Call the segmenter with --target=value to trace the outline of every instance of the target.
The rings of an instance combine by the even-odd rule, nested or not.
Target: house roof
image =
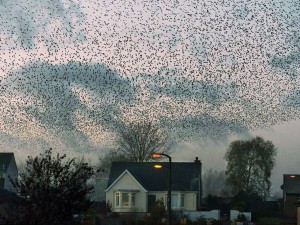
[[[4,152],[0,153],[0,172],[6,172],[10,163],[13,158],[14,160],[14,153],[9,153],[5,152],[3,153]]]
[[[163,191],[167,190],[168,186],[168,162],[129,162],[113,162],[112,165],[108,182],[107,187],[110,187],[117,178],[127,169],[133,177],[148,191]],[[198,179],[200,170],[196,169],[194,162],[172,162],[172,191],[198,191]],[[160,164],[164,167],[160,169],[155,169],[153,165]]]
[[[284,193],[289,194],[300,194],[300,175],[294,174],[284,174],[283,177],[284,183],[283,187],[284,189]]]
[[[107,191],[116,183],[126,174],[127,174],[133,178],[140,186],[144,191],[148,191],[146,190],[145,189],[142,185],[141,185],[139,181],[137,181],[135,177],[126,169],[117,179],[115,179],[111,185],[107,187],[106,191]]]

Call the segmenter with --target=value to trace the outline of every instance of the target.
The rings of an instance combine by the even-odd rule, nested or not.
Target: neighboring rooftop
[[[286,194],[300,194],[300,175],[294,174],[284,174],[283,177],[284,183],[283,187]]]
[[[149,191],[162,191],[167,190],[168,184],[168,167],[169,163],[167,162],[113,162],[112,165],[108,182],[107,187],[110,187],[111,184],[127,169],[144,188]],[[198,179],[200,171],[199,167],[197,168],[195,162],[172,162],[172,191],[198,191]],[[153,165],[159,164],[164,167],[160,169],[155,169]]]
[[[14,153],[13,153],[4,152],[0,153],[0,172],[6,172],[9,165],[11,161],[14,157]]]

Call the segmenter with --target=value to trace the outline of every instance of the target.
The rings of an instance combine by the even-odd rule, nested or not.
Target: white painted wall
[[[186,210],[195,211],[196,209],[196,204],[197,196],[195,192],[177,192],[173,191],[172,194],[176,194],[183,193],[185,195],[184,204],[184,208],[178,208],[178,210]],[[156,200],[160,199],[164,199],[165,204],[166,204],[166,200],[165,198],[167,194],[167,192],[152,192],[154,191],[150,192],[149,190],[148,195],[156,195]]]
[[[192,221],[196,221],[197,219],[197,218],[201,217],[205,219],[211,219],[220,220],[220,210],[212,210],[210,211],[184,211],[183,214],[188,215],[188,216],[191,220]]]
[[[232,221],[237,219],[239,213],[241,213],[245,215],[247,219],[247,221],[251,221],[252,217],[251,219],[251,212],[242,212],[235,210],[230,210],[230,220]]]
[[[197,207],[197,194],[194,192],[190,192],[192,193],[186,193],[185,196],[186,194],[185,201],[185,206],[184,210],[196,211]]]

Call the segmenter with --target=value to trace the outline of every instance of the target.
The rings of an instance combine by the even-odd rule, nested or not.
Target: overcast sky
[[[297,173],[300,157],[298,149],[299,144],[300,112],[299,68],[300,54],[299,47],[300,3],[296,0],[285,1],[189,0],[164,1],[118,0],[110,1],[30,0],[0,0],[0,150],[15,152],[18,163],[28,155],[36,154],[50,147],[72,155],[85,154],[90,160],[113,144],[115,117],[133,121],[148,119],[159,122],[172,136],[177,145],[173,157],[175,161],[191,161],[197,156],[202,160],[204,169],[225,170],[223,156],[230,142],[242,138],[248,139],[256,135],[272,141],[278,149],[277,164],[272,178],[275,190],[279,190],[283,173]]]

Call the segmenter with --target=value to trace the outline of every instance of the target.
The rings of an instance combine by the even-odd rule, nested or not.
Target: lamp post
[[[169,155],[162,153],[153,153],[152,156],[152,158],[161,158],[163,156],[167,157],[169,161],[168,176],[168,185],[167,202],[167,210],[168,214],[167,219],[167,224],[170,225],[171,225],[171,183],[171,176],[172,172],[171,167],[171,157]],[[160,167],[156,167],[154,168],[158,168]]]

